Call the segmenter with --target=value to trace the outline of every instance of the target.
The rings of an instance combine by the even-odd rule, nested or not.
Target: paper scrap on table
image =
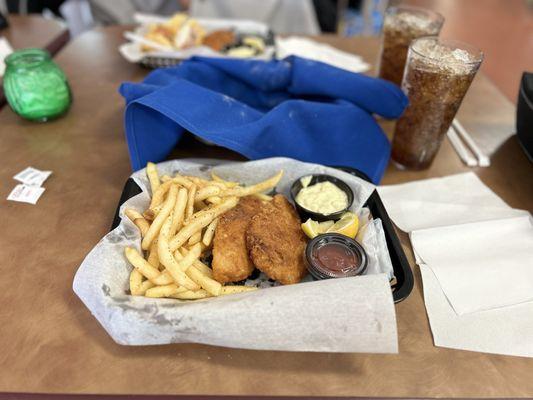
[[[307,38],[293,36],[285,38],[280,37],[276,37],[276,58],[281,59],[293,55],[317,61],[323,62],[348,71],[359,73],[370,70],[370,65],[364,61],[360,56],[342,51],[334,47],[327,44],[317,42]]]
[[[1,78],[4,74],[5,70],[5,64],[4,62],[5,58],[13,52],[13,49],[7,39],[3,37],[0,37],[0,76]]]
[[[334,279],[272,287],[235,295],[216,297],[190,302],[173,299],[158,299],[127,295],[128,283],[131,268],[124,256],[124,246],[139,248],[140,236],[138,229],[123,213],[126,207],[141,211],[149,205],[149,185],[143,169],[131,176],[143,191],[126,202],[121,208],[121,224],[101,240],[84,260],[74,277],[73,289],[102,325],[117,343],[128,345],[144,345],[192,342],[239,348],[267,350],[337,352],[395,353],[398,349],[395,310],[388,276],[384,273],[341,279]],[[158,164],[160,174],[174,175],[177,171],[183,174],[208,178],[212,168],[222,178],[250,185],[262,180],[283,169],[285,174],[275,190],[287,196],[294,180],[309,174],[329,174],[344,180],[355,193],[355,204],[350,211],[358,212],[374,189],[373,185],[349,174],[335,169],[285,158],[272,158],[244,163],[231,162],[214,167],[206,161],[177,160]],[[374,235],[384,234],[377,224]]]
[[[454,311],[460,315],[513,305],[533,300],[533,225],[530,216],[526,216],[486,221],[416,231],[411,234],[411,240],[420,262],[432,269]]]
[[[33,204],[35,205],[38,200],[44,192],[45,190],[44,188],[35,186],[31,186],[22,184],[18,184],[11,192],[7,198],[7,200],[12,201],[23,202]]]
[[[51,175],[52,171],[42,171],[32,167],[28,167],[16,175],[12,178],[26,185],[32,186],[36,186],[40,187],[49,176]]]
[[[525,211],[512,209],[472,172],[443,177],[411,182],[403,184],[380,186],[378,191],[388,213],[395,224],[403,231],[410,232],[417,230],[480,221],[527,215]]]

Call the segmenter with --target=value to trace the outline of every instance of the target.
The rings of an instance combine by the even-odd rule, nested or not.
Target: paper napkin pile
[[[478,179],[473,172],[446,177],[414,182],[406,184],[380,187],[378,190],[393,221],[403,230],[409,232],[417,263],[420,267],[423,281],[425,304],[436,346],[492,353],[533,357],[533,220],[528,212],[511,208]]]
[[[370,65],[363,60],[360,56],[342,51],[334,47],[327,44],[317,42],[308,38],[292,36],[290,37],[276,37],[276,55],[278,59],[282,59],[292,55],[326,63],[345,70],[359,73],[369,71]]]

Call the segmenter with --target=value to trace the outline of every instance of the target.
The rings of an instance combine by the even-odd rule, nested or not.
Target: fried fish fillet
[[[214,279],[221,283],[234,282],[240,281],[247,278],[254,271],[254,265],[250,259],[246,245],[246,239],[245,235],[247,227],[252,217],[261,210],[263,203],[261,200],[255,197],[248,196],[241,198],[236,207],[223,214],[218,222],[213,241],[213,253],[212,266]]]
[[[307,273],[304,261],[304,251],[306,244],[306,238],[301,228],[300,220],[293,206],[281,195],[276,195],[271,202],[266,202],[258,213],[252,217],[246,232],[246,243],[251,258],[256,267],[267,275],[283,284],[291,284],[299,282]]]

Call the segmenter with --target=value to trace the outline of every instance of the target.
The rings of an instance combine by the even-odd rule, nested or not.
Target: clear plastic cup
[[[436,37],[417,38],[410,46],[402,86],[403,90],[409,98],[409,106],[396,124],[392,147],[392,159],[402,169],[424,169],[430,166],[440,146],[444,136],[449,128],[470,85],[483,59],[482,52],[470,45],[452,40],[440,40]]]
[[[396,7],[391,7],[386,10],[383,25],[381,53],[378,72],[379,77],[400,85],[402,80],[406,60],[409,46],[414,39],[426,36],[437,36],[439,33],[444,22],[443,16],[436,12],[417,7],[405,6],[400,6]]]

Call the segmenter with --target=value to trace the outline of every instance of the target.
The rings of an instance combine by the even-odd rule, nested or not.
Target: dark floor
[[[516,103],[520,78],[523,71],[533,72],[533,0],[402,0],[402,2],[436,10],[446,18],[441,35],[442,37],[460,40],[476,46],[482,50],[485,54],[482,70],[512,102]]]

